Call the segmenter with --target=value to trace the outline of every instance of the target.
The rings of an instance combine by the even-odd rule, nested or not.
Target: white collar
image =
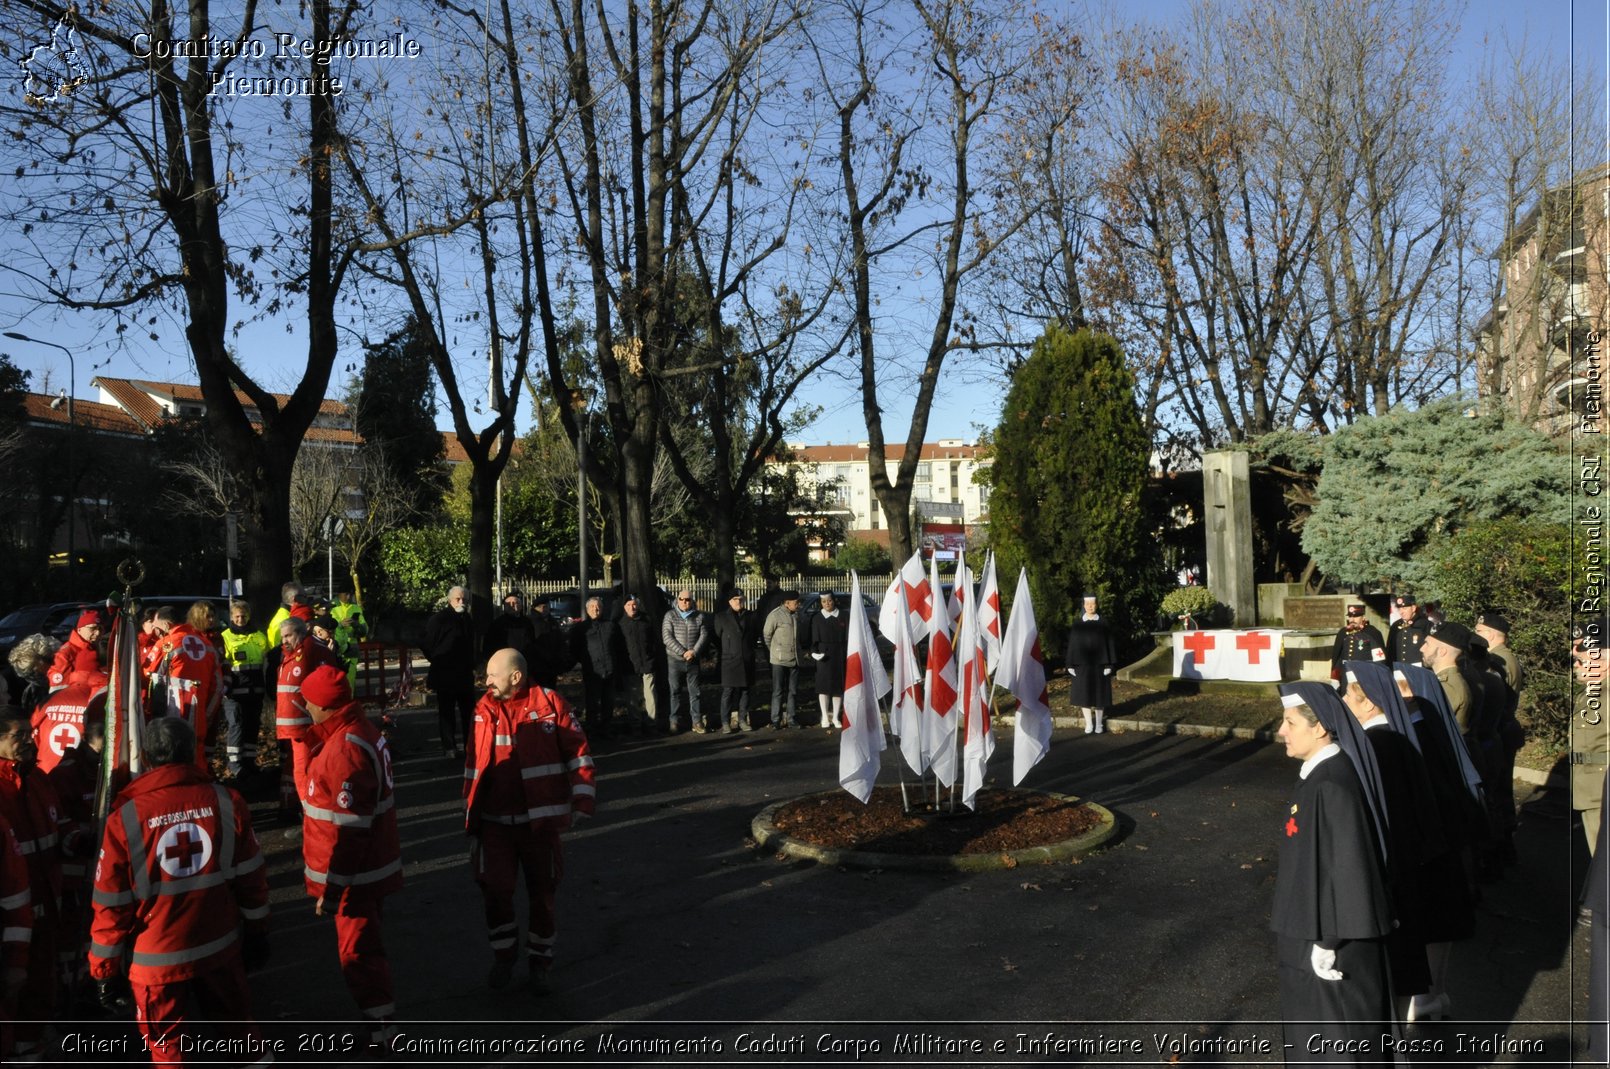
[[[834,618],[840,613],[836,608],[830,611],[826,610],[821,611],[820,615],[826,618]]]
[[[1362,727],[1366,730],[1370,730],[1382,727],[1386,727],[1390,728],[1390,722],[1384,713],[1376,715],[1369,720],[1362,722]]]
[[[1340,753],[1340,746],[1334,742],[1327,745],[1304,762],[1300,770],[1300,778],[1305,780],[1313,769],[1326,760]]]
[[[1086,622],[1093,621],[1100,621],[1099,613],[1097,614],[1084,614],[1081,619]]]

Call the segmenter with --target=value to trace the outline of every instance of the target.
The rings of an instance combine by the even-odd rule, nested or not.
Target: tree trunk
[[[504,465],[495,459],[488,458],[475,464],[470,483],[471,506],[469,527],[470,539],[469,565],[466,585],[470,596],[470,609],[477,635],[484,635],[490,624],[492,615],[493,545],[495,537],[495,522],[497,486]]]

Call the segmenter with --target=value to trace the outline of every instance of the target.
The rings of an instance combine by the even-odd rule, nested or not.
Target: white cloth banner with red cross
[[[1285,631],[1281,629],[1257,629],[1253,630],[1194,630],[1173,632],[1173,677],[1183,679],[1212,679],[1265,682],[1277,682],[1281,680],[1280,661]]]

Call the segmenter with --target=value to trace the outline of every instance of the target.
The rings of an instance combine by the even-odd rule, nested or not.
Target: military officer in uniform
[[[1431,629],[1429,620],[1420,615],[1416,598],[1409,594],[1399,594],[1393,599],[1398,612],[1398,619],[1390,625],[1388,640],[1388,660],[1394,664],[1403,663],[1423,665],[1421,646]]]
[[[1352,603],[1347,606],[1344,627],[1338,631],[1333,648],[1331,679],[1340,682],[1343,677],[1342,664],[1346,661],[1360,661],[1378,663],[1386,661],[1386,646],[1379,630],[1367,621],[1363,603]]]

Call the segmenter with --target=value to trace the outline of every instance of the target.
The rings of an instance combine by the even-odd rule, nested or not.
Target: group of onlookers
[[[453,587],[444,607],[428,619],[420,646],[431,667],[426,682],[437,695],[439,728],[446,755],[459,755],[460,739],[468,740],[477,666],[503,648],[520,652],[537,684],[553,689],[561,674],[578,667],[583,689],[581,720],[592,737],[607,737],[616,731],[671,734],[755,730],[766,720],[754,691],[761,664],[768,665],[772,679],[769,724],[775,731],[802,725],[797,711],[802,669],[809,667],[820,705],[820,726],[828,729],[840,724],[849,616],[831,592],[820,595],[818,611],[805,613],[798,590],[770,590],[752,610],[743,591],[731,589],[715,612],[700,608],[691,589],[681,588],[659,619],[652,618],[647,599],[630,593],[607,616],[602,596],[585,601],[582,619],[565,628],[551,616],[549,606],[541,600],[529,608],[520,591],[509,592],[484,637],[478,640],[463,587]],[[720,689],[713,711],[703,693],[707,678]]]

